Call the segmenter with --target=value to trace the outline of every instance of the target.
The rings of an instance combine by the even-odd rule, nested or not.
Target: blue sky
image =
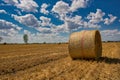
[[[118,0],[0,0],[0,37],[2,37],[4,39],[0,42],[15,43],[23,43],[23,36],[24,34],[28,34],[29,38],[29,43],[33,43],[50,42],[67,42],[69,38],[70,33],[73,32],[84,30],[92,30],[99,29],[102,37],[103,42],[104,41],[108,40],[112,41],[116,41],[120,40],[120,9],[119,5],[120,1]]]

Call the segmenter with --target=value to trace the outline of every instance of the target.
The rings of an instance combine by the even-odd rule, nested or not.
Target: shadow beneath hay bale
[[[116,58],[103,57],[101,57],[97,60],[95,61],[100,62],[104,62],[110,64],[115,64],[120,63],[120,59]]]
[[[72,59],[75,60],[79,60],[92,61],[97,61],[99,63],[100,62],[104,62],[108,64],[115,64],[120,63],[120,59],[116,58],[103,57],[101,57],[97,59],[91,59],[93,58],[89,59],[84,58],[76,59]]]

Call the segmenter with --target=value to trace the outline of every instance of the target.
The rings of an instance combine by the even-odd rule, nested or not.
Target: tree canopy
[[[0,36],[0,43],[3,39],[2,36],[1,38]]]
[[[26,34],[24,34],[23,37],[24,42],[27,44],[28,42],[28,35]]]

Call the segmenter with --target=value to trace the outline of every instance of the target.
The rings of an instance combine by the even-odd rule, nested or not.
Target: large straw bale
[[[97,58],[101,57],[102,53],[102,45],[101,38],[100,34],[98,30],[84,30],[80,32],[75,32],[71,34],[69,40],[69,44],[68,49],[69,47],[69,52],[70,56],[74,59],[75,58]]]

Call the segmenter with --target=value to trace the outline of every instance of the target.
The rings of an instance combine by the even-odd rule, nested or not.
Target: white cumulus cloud
[[[0,13],[7,14],[7,12],[6,11],[2,9],[1,11],[0,9]]]
[[[92,23],[98,23],[102,21],[103,21],[103,16],[105,15],[104,11],[103,13],[101,9],[97,9],[96,13],[90,12],[90,14],[88,14],[87,19],[89,19],[89,22]]]
[[[70,32],[72,30],[76,30],[82,27],[83,25],[83,21],[81,16],[75,15],[77,16],[72,17],[68,17],[66,16],[63,21],[64,21],[64,24],[58,25],[54,30],[54,31],[58,32],[56,31],[61,32]]]
[[[34,37],[34,41],[39,42],[43,42],[41,43],[46,42],[54,43],[57,42],[64,42],[68,41],[68,37],[61,36],[53,33],[49,34],[37,33]]]
[[[51,19],[47,17],[41,16],[39,21],[33,14],[27,14],[22,16],[12,15],[15,20],[24,25],[28,27],[31,27],[39,31],[39,32],[47,34],[48,33],[52,33],[52,31],[51,27],[55,25],[51,23]],[[49,27],[48,28],[48,26],[49,26]]]
[[[63,32],[69,32],[75,30],[77,30],[83,27],[90,28],[100,28],[101,26],[96,23],[98,23],[103,20],[103,16],[106,14],[100,9],[97,9],[96,13],[91,12],[87,17],[88,21],[88,22],[84,20],[84,17],[82,20],[82,16],[78,15],[73,16],[69,15],[66,14],[69,14],[75,11],[80,8],[84,8],[87,7],[88,3],[89,0],[72,0],[72,4],[70,5],[67,3],[63,1],[59,1],[53,6],[52,11],[57,14],[58,14],[58,18],[64,22],[63,24],[56,26],[56,28],[52,31],[58,32],[56,31]]]
[[[83,26],[85,28],[95,28],[96,29],[101,28],[101,26],[97,24],[84,21]]]
[[[68,13],[69,12],[73,12],[80,8],[84,8],[87,7],[88,3],[89,0],[72,0],[72,4],[70,5],[67,3],[63,1],[61,1],[55,2],[57,3],[53,6],[52,11],[59,14],[59,15]]]
[[[50,24],[51,21],[51,18],[46,17],[42,16],[40,18],[41,22],[41,26],[51,26],[51,22]]]
[[[120,31],[118,29],[115,29],[111,30],[103,30],[101,31],[102,39],[105,41],[120,41]]]
[[[13,5],[22,10],[22,11],[29,12],[38,12],[37,8],[39,7],[37,3],[33,0],[3,0],[4,2],[8,4]]]
[[[108,25],[114,22],[117,18],[118,17],[111,15],[113,14],[108,14],[109,18],[105,18],[104,20],[104,24]]]
[[[37,3],[35,1],[31,0],[20,0],[20,3],[18,4],[16,4],[16,6],[24,11],[29,12],[37,12],[39,11],[35,8],[39,7]]]
[[[60,15],[58,16],[63,16],[61,15],[68,13],[69,9],[69,4],[63,1],[59,1],[53,6],[52,11],[58,14]]]
[[[13,5],[20,3],[17,1],[19,0],[1,0],[8,4]]]
[[[120,18],[118,21],[120,22]]]
[[[22,15],[21,11],[17,9],[13,10],[19,15]]]
[[[50,12],[47,10],[46,9],[49,5],[45,3],[44,2],[41,6],[40,12],[44,14],[48,14]]]
[[[66,17],[64,21],[68,30],[76,29],[81,28],[82,25],[83,27],[83,23],[82,16],[79,16],[77,15],[73,17]]]
[[[80,29],[81,28],[96,28],[97,29],[102,27],[98,24],[98,23],[102,21],[103,21],[103,16],[106,14],[103,12],[101,11],[103,10],[97,9],[96,13],[91,12],[87,17],[88,21],[84,20],[84,18],[81,18],[83,17],[78,15],[72,16],[63,16],[65,17],[60,20],[64,21],[64,23],[60,25],[56,26],[57,27],[53,30],[57,32],[57,31],[60,32],[69,32]]]
[[[53,33],[52,32],[51,28],[42,27],[39,27],[36,29],[42,33],[47,34]]]
[[[27,14],[22,16],[12,15],[14,19],[20,23],[26,25],[24,26],[33,27],[39,27],[40,25],[40,21],[38,21],[38,19],[32,14]]]
[[[16,25],[11,22],[5,21],[7,20],[1,20],[0,18],[0,36],[12,36],[17,34],[22,28]]]
[[[89,0],[72,0],[72,3],[70,7],[70,11],[74,12],[75,11],[80,8],[84,8],[87,7],[88,3]]]

